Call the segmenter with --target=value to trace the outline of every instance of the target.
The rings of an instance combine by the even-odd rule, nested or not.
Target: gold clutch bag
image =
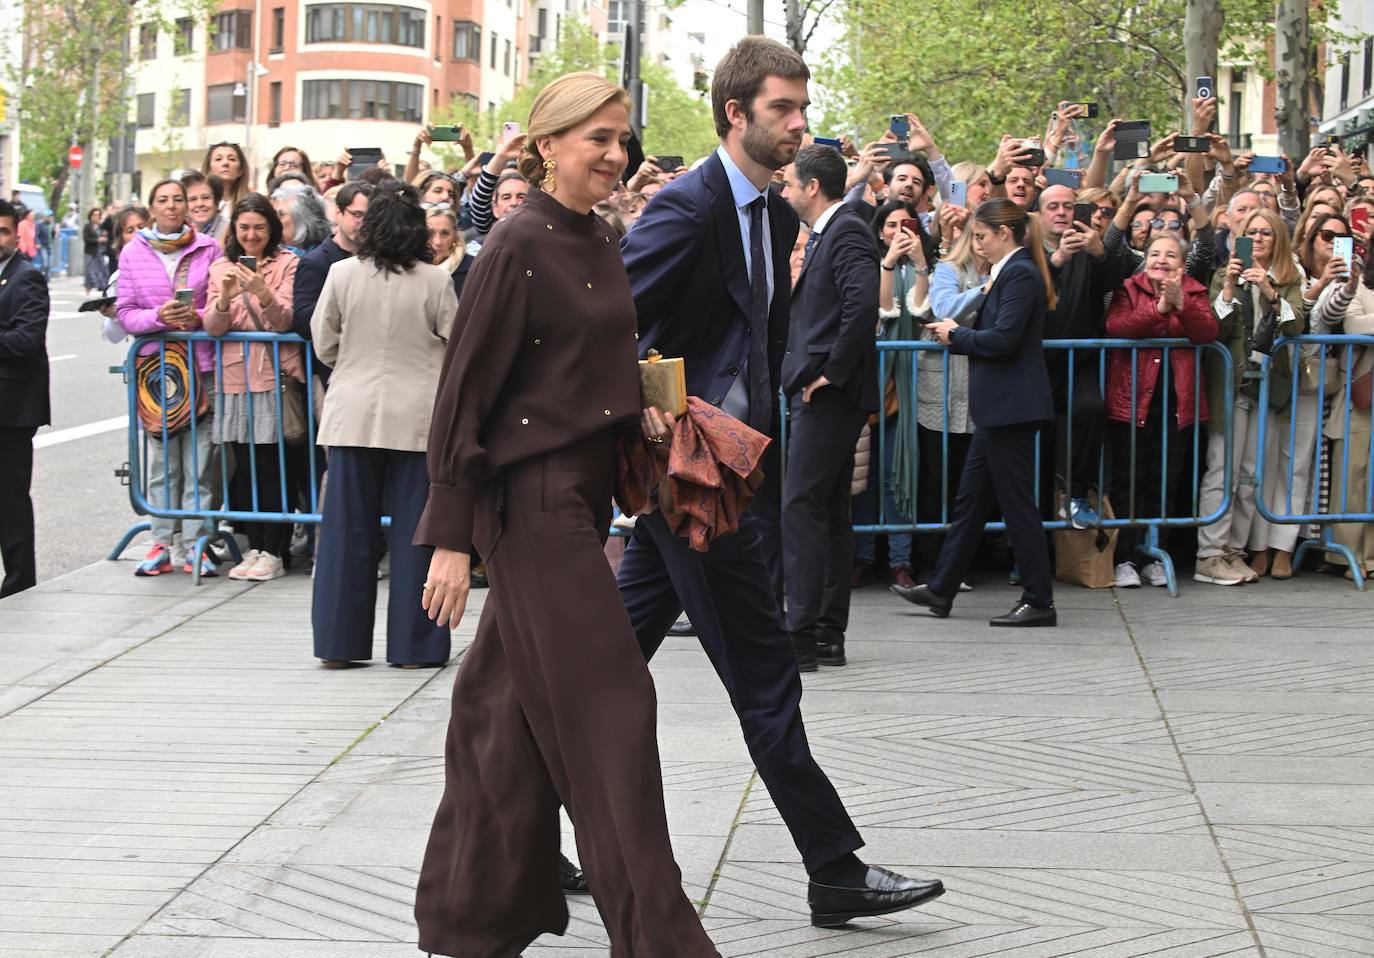
[[[680,358],[664,358],[654,350],[650,350],[647,359],[639,361],[642,408],[655,407],[676,417],[680,417],[687,412],[687,401],[684,360]]]

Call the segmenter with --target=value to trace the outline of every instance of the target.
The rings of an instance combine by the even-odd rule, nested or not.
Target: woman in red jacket
[[[1165,350],[1157,348],[1113,349],[1109,358],[1106,402],[1112,449],[1111,497],[1116,516],[1149,518],[1169,515],[1170,494],[1178,482],[1186,445],[1187,430],[1208,418],[1206,399],[1202,389],[1195,349],[1169,348],[1167,378],[1163,375]],[[1144,271],[1128,278],[1114,296],[1105,321],[1109,338],[1183,338],[1200,345],[1215,341],[1218,327],[1208,299],[1208,288],[1186,274],[1187,244],[1177,233],[1157,233],[1147,246]],[[1137,571],[1136,561],[1141,539],[1140,529],[1121,528],[1116,547],[1116,587],[1139,587],[1142,579],[1157,587],[1167,585],[1163,564],[1153,560]]]

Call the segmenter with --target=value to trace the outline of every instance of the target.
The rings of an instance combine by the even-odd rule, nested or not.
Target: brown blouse
[[[527,201],[494,227],[470,270],[450,337],[439,382],[428,445],[429,498],[415,537],[416,543],[464,551],[471,547],[475,495],[478,485],[516,462],[557,450],[638,418],[640,405],[635,309],[614,231],[593,214],[579,215],[536,189]]]

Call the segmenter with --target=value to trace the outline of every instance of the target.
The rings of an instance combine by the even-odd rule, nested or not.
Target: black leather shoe
[[[1046,609],[1042,609],[1034,607],[1024,602],[1020,602],[1009,613],[991,619],[989,625],[996,627],[1053,627],[1057,625],[1057,613],[1053,606]]]
[[[820,665],[837,667],[846,665],[845,650],[845,637],[843,632],[824,631],[818,634],[816,642],[815,652],[817,660]]]
[[[574,864],[565,856],[560,853],[560,863],[559,867],[561,887],[566,891],[576,893],[588,891],[588,883],[581,868]]]
[[[839,887],[809,882],[808,893],[812,925],[818,927],[838,927],[856,918],[879,916],[911,908],[940,897],[945,891],[942,881],[911,879],[878,866],[869,866],[863,887]]]
[[[674,636],[697,636],[695,628],[686,616],[682,616],[668,629],[668,634]]]
[[[793,633],[791,637],[793,650],[796,657],[799,672],[813,672],[818,670],[817,645],[816,637],[814,632],[806,632],[804,633]]]
[[[936,617],[944,618],[948,617],[954,600],[934,594],[926,584],[916,585],[908,588],[894,583],[890,588],[894,594],[914,604],[928,607]]]

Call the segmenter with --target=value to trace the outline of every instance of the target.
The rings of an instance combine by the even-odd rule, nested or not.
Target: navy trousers
[[[785,631],[773,588],[763,532],[778,526],[753,514],[756,506],[766,516],[770,502],[775,513],[778,487],[775,480],[762,504],[757,499],[746,512],[739,531],[713,542],[708,553],[693,552],[684,539],[674,535],[659,512],[640,517],[619,568],[617,583],[645,658],[651,658],[684,608],[737,713],[751,757],[810,872],[864,845],[834,787],[811,755],[800,710],[802,687],[789,634]]]
[[[315,656],[327,660],[364,660],[371,659],[382,529],[379,520],[389,509],[392,521],[388,541],[391,566],[387,624],[387,661],[394,664],[446,663],[451,653],[450,631],[429,621],[421,605],[421,594],[433,549],[411,543],[427,499],[429,484],[424,453],[354,447],[334,447],[329,450],[328,483],[316,560],[312,609]],[[389,501],[382,501],[385,486]]]

